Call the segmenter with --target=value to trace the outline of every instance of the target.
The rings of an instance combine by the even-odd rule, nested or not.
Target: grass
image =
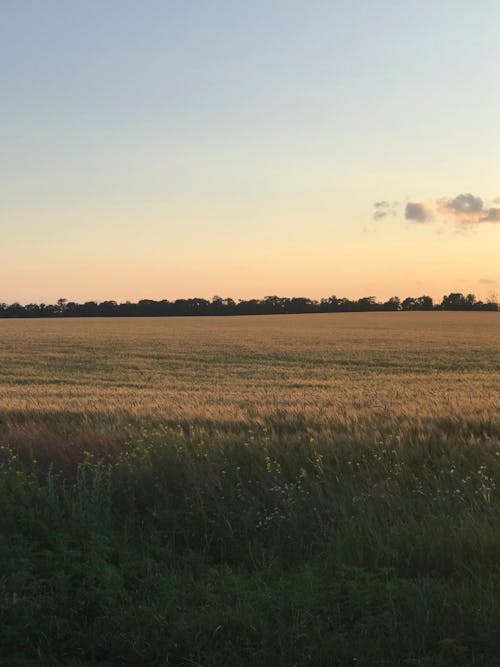
[[[381,313],[274,317],[1,322],[0,335],[0,665],[155,665],[398,666],[500,666],[500,320],[496,313]]]

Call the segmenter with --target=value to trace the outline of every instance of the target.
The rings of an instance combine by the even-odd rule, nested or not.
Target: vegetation
[[[470,314],[429,312],[233,318],[214,318],[3,321],[0,330],[0,664],[13,665],[234,665],[492,666],[500,664],[500,405],[500,323],[497,313]]]
[[[172,302],[165,299],[159,301],[144,299],[136,303],[109,301],[98,302],[92,301],[81,304],[61,299],[55,304],[33,303],[25,305],[0,303],[0,317],[6,318],[19,317],[70,317],[186,316],[288,314],[311,313],[348,312],[453,310],[464,311],[498,311],[497,298],[493,293],[486,302],[477,299],[474,294],[451,293],[444,296],[440,304],[435,304],[430,296],[408,297],[403,300],[396,296],[389,299],[385,302],[377,302],[374,296],[363,297],[357,300],[352,300],[330,296],[319,301],[307,298],[267,296],[263,299],[240,300],[236,302],[231,298],[223,298],[216,296],[210,301],[201,298],[181,299]]]

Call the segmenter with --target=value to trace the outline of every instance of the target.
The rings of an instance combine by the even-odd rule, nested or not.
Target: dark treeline
[[[443,297],[441,303],[434,303],[430,296],[408,297],[402,300],[398,297],[392,297],[384,302],[377,302],[375,297],[369,296],[354,300],[333,296],[317,300],[301,297],[291,297],[267,296],[262,299],[238,300],[216,296],[211,300],[201,298],[179,299],[172,301],[143,299],[136,303],[129,302],[119,303],[113,300],[100,302],[90,301],[81,304],[59,299],[56,304],[32,303],[25,305],[0,303],[0,318],[73,317],[182,316],[290,314],[330,312],[414,311],[446,310],[451,311],[493,311],[499,309],[497,304],[493,299],[483,303],[472,294],[451,293]]]

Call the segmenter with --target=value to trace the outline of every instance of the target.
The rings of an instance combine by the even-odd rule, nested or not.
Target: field
[[[0,665],[109,665],[290,666],[500,665],[500,317],[499,313],[406,312],[237,317],[3,320],[0,329]]]

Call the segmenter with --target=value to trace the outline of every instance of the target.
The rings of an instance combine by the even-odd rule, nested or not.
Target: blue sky
[[[0,227],[7,255],[0,267],[1,300],[88,299],[230,295],[236,298],[269,294],[346,295],[441,294],[452,289],[481,295],[500,286],[500,224],[459,224],[451,217],[420,224],[404,217],[407,202],[439,202],[466,192],[482,199],[487,210],[500,195],[498,113],[500,98],[500,3],[492,1],[279,2],[53,1],[4,0],[0,5]],[[373,220],[373,203],[379,201],[397,202],[393,214]]]

